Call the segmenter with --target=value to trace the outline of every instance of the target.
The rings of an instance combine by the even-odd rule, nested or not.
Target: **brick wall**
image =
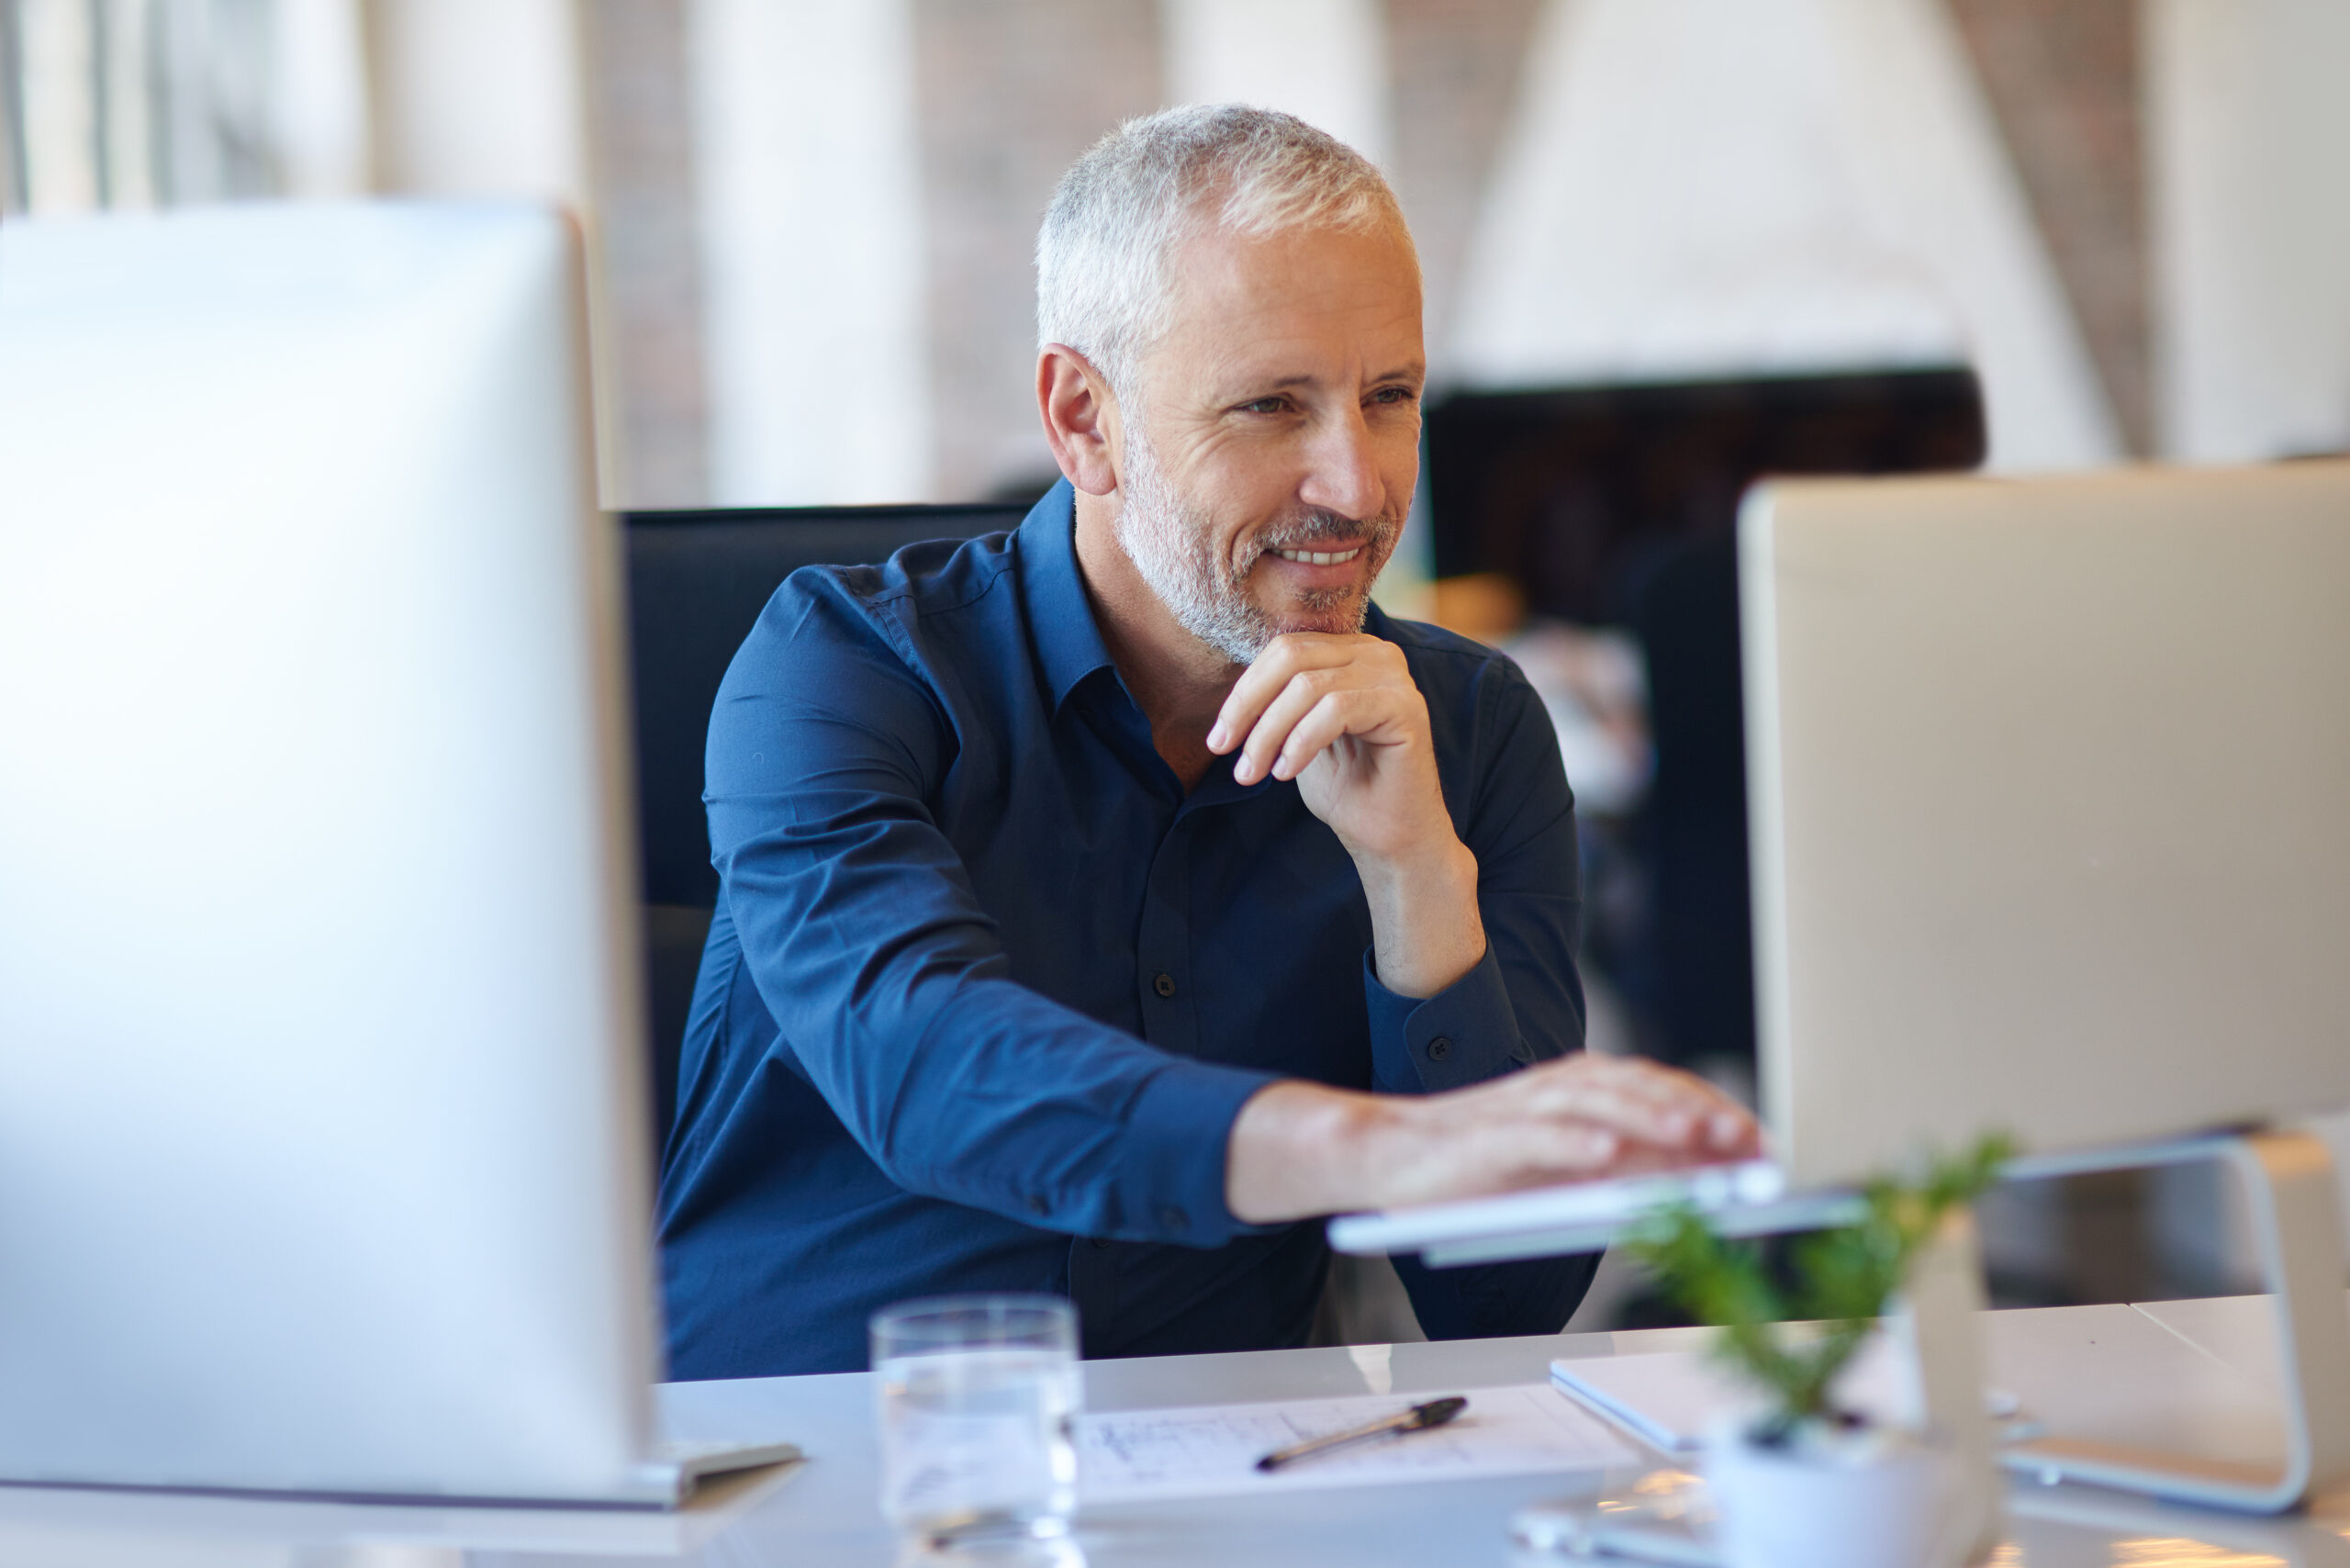
[[[627,506],[687,508],[705,504],[705,388],[690,105],[685,53],[686,0],[585,0],[582,9],[586,105],[600,288],[600,391],[607,399],[606,435],[621,444],[617,461],[607,465],[620,493],[607,499]]]
[[[916,77],[926,233],[935,489],[942,498],[968,498],[1048,479],[1056,473],[1035,409],[1032,252],[1037,222],[1060,174],[1086,147],[1121,119],[1158,107],[1161,74],[1158,15],[1151,0],[916,0]]]
[[[1948,0],[2085,338],[2129,449],[2141,456],[2154,450],[2139,32],[2138,0]]]

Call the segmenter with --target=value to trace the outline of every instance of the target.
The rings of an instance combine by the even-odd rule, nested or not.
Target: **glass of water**
[[[1064,1533],[1075,1506],[1076,1461],[1072,1428],[1080,1400],[1076,1312],[1069,1301],[1048,1295],[1001,1294],[939,1298],[895,1305],[875,1315],[869,1326],[880,1426],[882,1512],[902,1529],[937,1539],[993,1535],[1048,1537]]]

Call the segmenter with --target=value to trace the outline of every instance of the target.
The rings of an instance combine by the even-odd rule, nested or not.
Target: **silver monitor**
[[[2003,1126],[2028,1150],[2056,1152],[2350,1106],[2350,462],[2226,471],[2144,470],[2031,481],[1972,478],[1773,484],[1750,496],[1740,526],[1762,1108],[1794,1185],[1832,1183]]]
[[[1595,1248],[1653,1203],[1683,1197],[1759,1231],[1817,1216],[1805,1197],[2004,1129],[2045,1170],[2095,1165],[2115,1146],[2350,1107],[2350,462],[2220,471],[2148,469],[2066,477],[1819,480],[1759,486],[1741,510],[1740,572],[1762,1109],[1775,1160],[1679,1177],[1596,1182],[1337,1220],[1330,1235],[1341,1250],[1426,1250],[1432,1261],[1470,1262]]]
[[[632,861],[625,842],[616,540],[590,481],[577,242],[557,214],[512,207],[345,206],[0,224],[0,1478],[341,1493],[662,1501],[679,1476],[652,1461],[649,1383],[656,1367]]]

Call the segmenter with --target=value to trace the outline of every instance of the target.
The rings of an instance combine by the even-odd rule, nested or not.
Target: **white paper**
[[[1443,1395],[1443,1392],[1091,1414],[1079,1417],[1080,1494],[1085,1503],[1107,1503],[1606,1468],[1642,1461],[1600,1422],[1546,1383],[1461,1390],[1469,1407],[1446,1426],[1333,1451],[1264,1473],[1254,1467],[1263,1454],[1308,1439],[1350,1428]]]

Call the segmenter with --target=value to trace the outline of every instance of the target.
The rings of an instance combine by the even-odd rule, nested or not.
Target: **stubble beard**
[[[1295,610],[1278,622],[1248,596],[1246,579],[1259,557],[1275,549],[1300,549],[1360,536],[1370,560],[1366,586],[1392,552],[1402,525],[1391,515],[1359,521],[1321,510],[1283,520],[1244,541],[1242,560],[1222,558],[1212,543],[1212,515],[1174,490],[1136,420],[1131,421],[1114,536],[1147,584],[1185,630],[1236,665],[1250,665],[1275,636],[1292,632],[1360,633],[1371,602],[1367,586],[1307,589],[1292,599]]]

